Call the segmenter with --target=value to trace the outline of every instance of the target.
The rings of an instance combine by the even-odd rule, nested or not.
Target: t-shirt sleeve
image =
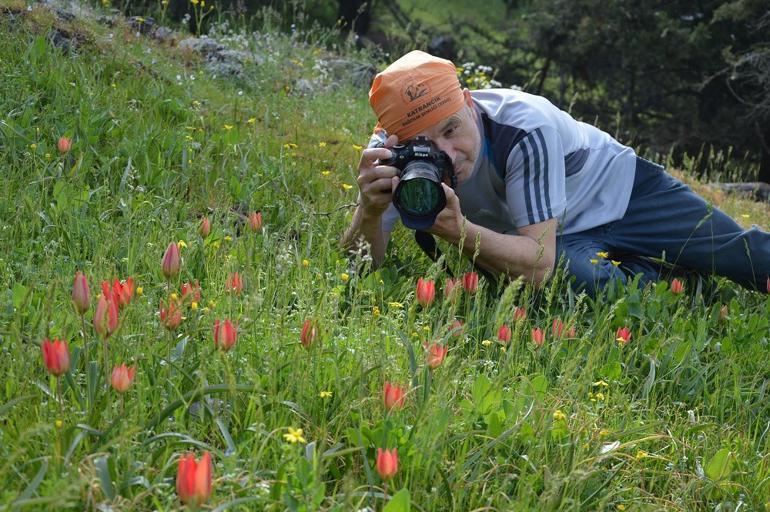
[[[543,126],[531,131],[514,145],[509,154],[506,166],[505,184],[507,204],[517,228],[542,222],[561,216],[566,205],[565,184],[564,153],[558,132],[550,126]]]
[[[400,220],[400,216],[394,205],[391,203],[381,217],[381,228],[384,233],[388,233],[388,237],[395,227],[395,224]],[[371,148],[375,147],[379,144],[383,144],[387,138],[387,133],[383,130],[375,130],[371,136],[367,145],[367,148]],[[361,199],[359,194],[358,202]]]

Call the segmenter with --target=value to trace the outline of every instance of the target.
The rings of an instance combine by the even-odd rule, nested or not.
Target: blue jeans
[[[557,237],[557,255],[564,257],[570,274],[576,277],[573,287],[586,290],[591,295],[615,279],[625,283],[637,274],[643,274],[642,281],[654,281],[669,278],[671,270],[648,258],[661,258],[668,263],[704,274],[714,274],[726,277],[748,288],[766,291],[766,278],[770,275],[770,234],[753,227],[746,231],[730,217],[708,203],[685,185],[664,171],[663,167],[637,157],[635,178],[628,208],[622,219],[582,232]],[[610,253],[608,259],[596,254],[601,252]]]

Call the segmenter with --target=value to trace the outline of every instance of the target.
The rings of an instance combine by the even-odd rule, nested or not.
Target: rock
[[[132,30],[140,33],[144,35],[151,33],[154,29],[156,25],[155,20],[151,17],[146,18],[139,16],[132,16],[127,20]]]
[[[174,31],[168,27],[164,26],[159,26],[149,35],[153,38],[161,42],[165,42],[171,39],[174,35]]]
[[[368,89],[377,71],[372,64],[346,59],[339,58],[319,61],[319,67],[325,67],[331,81],[337,85],[347,82],[357,87]]]
[[[428,52],[433,55],[453,61],[456,56],[455,47],[455,39],[451,36],[445,35],[441,35],[433,38],[428,45]]]
[[[204,58],[206,67],[209,72],[218,76],[240,76],[243,71],[244,63],[256,60],[254,55],[241,51],[228,49],[227,47],[208,37],[204,36],[199,38],[192,37],[184,39],[178,43],[178,47],[184,50],[191,51],[200,55]]]
[[[744,183],[713,183],[709,185],[712,187],[721,190],[740,193],[761,201],[770,202],[770,184],[763,182],[748,182]]]

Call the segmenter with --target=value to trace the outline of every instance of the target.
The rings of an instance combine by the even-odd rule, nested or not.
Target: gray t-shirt
[[[469,221],[500,233],[516,234],[518,228],[556,218],[559,223],[559,235],[584,231],[622,218],[627,208],[634,179],[636,156],[632,149],[619,143],[608,134],[588,124],[577,121],[543,97],[509,89],[489,89],[472,92],[477,114],[482,146],[471,176],[456,189],[463,213]],[[390,232],[399,216],[392,204],[382,216],[382,231]]]

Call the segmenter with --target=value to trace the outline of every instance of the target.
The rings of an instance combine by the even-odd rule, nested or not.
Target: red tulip
[[[198,228],[198,232],[202,238],[206,239],[209,235],[211,230],[211,224],[210,220],[206,215],[201,220]]]
[[[302,345],[305,349],[309,349],[316,340],[318,336],[318,329],[314,320],[306,319],[301,330],[300,341]]]
[[[123,393],[131,387],[135,376],[136,368],[134,367],[127,367],[125,363],[114,367],[111,377],[111,385],[118,393]]]
[[[162,260],[162,272],[167,279],[171,279],[179,274],[181,263],[181,259],[178,244],[172,241],[167,247]]]
[[[261,212],[251,212],[248,217],[249,228],[253,232],[257,232],[261,230],[263,222]]]
[[[770,292],[770,277],[767,278],[766,289],[769,294]]]
[[[209,452],[205,451],[199,462],[197,463],[193,454],[188,454],[181,457],[179,461],[176,483],[177,494],[182,502],[196,507],[209,499],[212,492],[212,465]]]
[[[86,276],[82,272],[77,271],[74,279],[72,291],[72,300],[79,315],[83,315],[90,308],[90,290]]]
[[[106,296],[103,293],[99,298],[94,316],[93,323],[95,329],[100,338],[105,339],[115,332],[118,326],[118,307],[116,302],[112,299],[111,295]]]
[[[117,307],[122,307],[130,303],[134,292],[134,287],[133,278],[129,277],[124,281],[120,282],[117,278],[115,278],[111,288],[108,281],[103,281],[101,285],[102,293],[111,300],[116,303]]]
[[[464,325],[462,321],[456,318],[450,326],[449,330],[451,335],[457,337],[461,336],[464,331]]]
[[[240,294],[243,289],[243,283],[240,276],[238,272],[235,272],[229,276],[226,283],[226,291],[235,293],[236,294]]]
[[[671,281],[670,289],[672,293],[677,295],[683,293],[684,291],[684,284],[679,279],[675,278]]]
[[[402,409],[405,403],[405,393],[403,388],[397,385],[391,384],[390,382],[386,381],[384,385],[383,398],[384,405],[387,410]]]
[[[561,338],[565,325],[559,317],[553,319],[552,326],[552,333],[555,338]]]
[[[478,287],[478,274],[475,272],[467,272],[463,277],[463,288],[469,293],[475,293]]]
[[[70,151],[72,144],[72,142],[70,138],[63,136],[59,138],[57,145],[58,151],[61,153],[66,153]]]
[[[383,480],[387,480],[393,477],[398,472],[398,459],[397,448],[393,448],[392,450],[377,448],[376,469],[378,473]]]
[[[427,362],[428,366],[432,369],[436,368],[442,364],[448,352],[448,347],[441,345],[437,343],[432,343],[427,349]]]
[[[433,301],[435,296],[435,283],[431,280],[426,280],[419,278],[417,283],[416,292],[416,296],[418,303],[422,305],[425,308],[429,307]]]
[[[627,327],[617,328],[616,335],[616,341],[623,345],[627,344],[630,340],[632,335],[631,330]]]
[[[446,278],[444,288],[444,297],[448,299],[450,298],[455,299],[457,296],[457,294],[453,294],[454,291],[461,283],[459,279]]]
[[[53,342],[47,339],[42,342],[41,348],[45,366],[50,373],[58,377],[67,372],[70,367],[70,357],[67,343],[55,338]]]
[[[531,329],[531,334],[532,340],[536,347],[539,348],[543,346],[545,341],[545,335],[542,329],[538,328]]]
[[[514,322],[518,322],[517,321],[526,319],[527,315],[526,309],[523,307],[518,307],[518,306],[514,308],[513,317]]]
[[[511,330],[506,324],[502,324],[499,329],[497,335],[498,339],[504,344],[506,344],[510,341],[512,334]]]
[[[197,281],[193,283],[186,282],[182,284],[181,291],[182,300],[185,301],[196,302],[200,302],[201,298],[201,287]]]
[[[233,347],[237,340],[237,325],[234,325],[228,318],[221,322],[218,318],[214,324],[214,332],[213,334],[215,346],[226,352],[230,350]]]
[[[160,306],[160,318],[161,322],[168,330],[173,331],[180,325],[183,319],[181,310],[177,300],[169,299],[168,303],[168,307],[164,307],[164,303],[161,299]]]

